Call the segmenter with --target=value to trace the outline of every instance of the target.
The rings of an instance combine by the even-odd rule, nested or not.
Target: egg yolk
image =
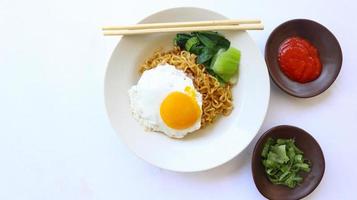
[[[201,111],[199,106],[195,99],[188,95],[184,93],[180,92],[172,92],[165,98],[161,104],[160,109],[160,114],[165,124],[171,128],[176,129],[184,129],[188,128],[194,124],[199,118],[201,114]]]
[[[195,98],[196,96],[195,92],[193,88],[189,86],[186,86],[184,90],[186,94],[187,93],[190,97]]]

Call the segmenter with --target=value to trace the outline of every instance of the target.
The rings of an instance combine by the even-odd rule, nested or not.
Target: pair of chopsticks
[[[223,20],[203,21],[183,22],[161,23],[157,23],[141,24],[125,26],[112,26],[104,27],[102,28],[104,36],[129,35],[145,34],[160,33],[179,32],[202,31],[209,31],[232,30],[263,30],[264,27],[260,20],[234,20]]]

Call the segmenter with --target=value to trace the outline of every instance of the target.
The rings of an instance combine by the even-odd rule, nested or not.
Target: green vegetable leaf
[[[200,35],[210,39],[212,42],[213,40],[215,44],[217,49],[221,49],[222,48],[226,50],[230,47],[230,41],[228,40],[222,35],[217,32],[209,31],[202,31],[204,32],[199,32]]]
[[[191,47],[190,52],[196,55],[200,55],[203,50],[205,47],[201,45],[195,45]]]
[[[174,43],[175,45],[181,47],[179,48],[184,49],[186,43],[188,39],[190,39],[192,37],[191,34],[183,33],[178,33],[174,39]]]
[[[238,69],[240,60],[240,51],[232,47],[231,46],[228,50],[220,49],[214,57],[211,62],[211,69],[220,77],[226,82],[228,82],[238,73]]]
[[[206,62],[211,59],[214,55],[215,53],[213,49],[207,48],[203,48],[200,55],[197,58],[197,63],[202,64]]]
[[[211,49],[215,48],[216,44],[217,46],[217,41],[213,40],[212,40],[204,35],[205,34],[201,34],[198,32],[197,31],[196,35],[202,44]]]
[[[190,51],[190,50],[193,46],[197,46],[199,45],[199,41],[197,37],[190,37],[192,38],[188,39],[185,45],[185,47],[186,51]]]

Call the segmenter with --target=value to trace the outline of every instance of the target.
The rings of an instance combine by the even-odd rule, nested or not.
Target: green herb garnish
[[[269,180],[274,184],[285,185],[290,188],[294,188],[301,182],[303,178],[301,177],[300,172],[310,172],[310,163],[304,159],[302,151],[296,147],[294,139],[280,139],[274,140],[270,137],[264,145],[261,155],[263,157],[262,162],[265,168],[265,171],[267,175]]]
[[[189,34],[185,33],[181,33],[177,34],[174,40],[174,44],[178,46],[182,49],[190,52],[197,55],[197,64],[203,64],[209,73],[215,76],[219,80],[224,83],[228,83],[234,84],[237,80],[238,68],[240,60],[240,51],[230,46],[230,41],[220,34],[216,32],[210,31],[206,31],[202,32],[193,32]]]

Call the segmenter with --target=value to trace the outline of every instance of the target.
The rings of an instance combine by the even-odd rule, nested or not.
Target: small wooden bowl
[[[311,193],[319,184],[323,176],[325,169],[325,162],[322,150],[316,140],[312,136],[302,129],[293,126],[285,125],[277,126],[265,132],[257,142],[253,152],[252,161],[252,172],[255,185],[262,195],[271,200],[291,200],[300,199]],[[291,190],[288,186],[276,185],[270,182],[266,175],[261,159],[261,153],[265,143],[269,137],[275,139],[282,138],[287,139],[294,138],[296,146],[304,152],[304,157],[310,161],[312,165],[310,173],[302,173],[303,179],[301,184]]]
[[[334,35],[324,26],[316,22],[305,19],[296,19],[294,20],[288,21],[280,25],[272,32],[267,41],[265,48],[265,58],[271,78],[277,86],[287,93],[296,97],[306,98],[315,96],[323,92],[331,86],[331,85],[336,79],[340,71],[342,64],[342,52],[339,43]],[[286,76],[283,73],[280,69],[278,61],[278,50],[281,43],[286,39],[293,36],[298,36],[307,39],[318,49],[322,66],[322,71],[320,76],[316,80],[302,84],[291,80]]]

